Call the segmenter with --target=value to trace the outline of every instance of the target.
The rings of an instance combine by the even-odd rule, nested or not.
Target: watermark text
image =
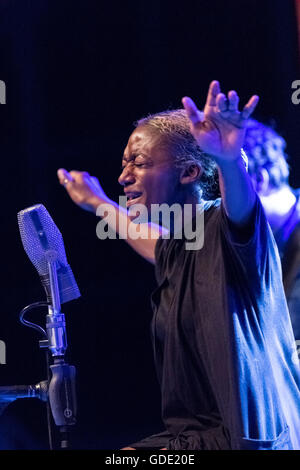
[[[102,218],[96,228],[97,237],[102,240],[107,239],[117,239],[117,233],[119,238],[135,240],[140,239],[157,239],[159,235],[164,239],[185,239],[185,250],[198,250],[202,248],[204,244],[204,212],[202,203],[194,205],[190,204],[181,205],[177,203],[171,205],[165,204],[151,204],[150,212],[144,204],[133,204],[126,210],[127,196],[120,196],[118,208],[109,203],[99,205],[96,214]]]
[[[4,81],[0,80],[0,104],[6,104],[6,85]]]
[[[0,340],[0,365],[2,364],[6,364],[6,345],[4,341]]]
[[[292,94],[291,98],[292,102],[294,105],[298,105],[300,102],[300,80],[296,80],[292,82],[291,88],[294,90],[295,90]]]

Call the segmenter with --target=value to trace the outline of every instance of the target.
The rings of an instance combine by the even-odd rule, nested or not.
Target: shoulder
[[[256,198],[249,222],[246,226],[237,226],[230,221],[222,204],[221,205],[221,227],[222,231],[231,244],[239,246],[249,246],[259,239],[261,243],[265,239],[265,243],[269,240],[273,239],[272,233],[270,228],[261,202],[258,196],[256,194]]]

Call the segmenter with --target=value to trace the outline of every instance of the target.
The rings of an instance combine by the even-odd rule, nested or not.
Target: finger
[[[202,120],[202,113],[198,110],[196,105],[192,99],[188,97],[183,97],[182,100],[183,105],[191,122],[195,125],[201,122]]]
[[[215,80],[211,82],[209,88],[206,102],[206,106],[216,106],[216,100],[217,96],[220,92],[220,85],[218,81]]]
[[[61,185],[66,186],[68,183],[73,181],[73,179],[70,173],[66,170],[62,168],[60,168],[57,172],[57,174],[59,181]]]
[[[218,109],[220,112],[224,112],[228,110],[227,102],[227,98],[226,97],[223,93],[219,93],[217,96],[216,101],[216,105]]]
[[[96,177],[92,176],[91,175],[91,179],[93,183],[97,188],[101,188],[99,181]]]
[[[87,181],[88,179],[89,181],[91,177],[89,173],[85,171],[83,172],[81,172],[81,176],[82,180]]]
[[[258,103],[259,99],[260,98],[256,95],[253,95],[248,102],[244,107],[241,115],[242,119],[248,119],[251,114],[252,114]]]
[[[228,93],[228,110],[231,111],[238,111],[239,97],[236,91],[232,90]]]
[[[75,180],[81,177],[85,174],[88,172],[86,172],[75,170],[71,170],[69,173],[70,176]]]
[[[90,176],[88,172],[73,170],[72,169],[69,173],[71,179],[70,181],[78,183],[82,183],[82,182],[87,180],[91,177]]]

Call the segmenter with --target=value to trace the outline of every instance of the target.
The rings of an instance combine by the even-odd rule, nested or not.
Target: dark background
[[[266,120],[275,119],[279,129],[287,141],[292,173],[291,185],[300,187],[300,107],[291,103],[291,82],[300,78],[296,20],[293,0],[193,1],[138,0],[129,2],[85,0],[0,0],[0,77],[7,85],[7,104],[0,107],[1,211],[1,285],[0,338],[7,346],[7,365],[0,365],[0,385],[34,383],[46,378],[43,353],[38,348],[39,333],[21,325],[18,320],[19,311],[30,302],[45,299],[38,276],[23,250],[17,226],[16,212],[37,203],[44,203],[62,233],[68,257],[82,294],[81,299],[64,305],[69,343],[68,360],[76,366],[79,408],[78,425],[74,434],[74,447],[79,448],[115,449],[160,430],[160,395],[153,364],[149,329],[151,318],[150,292],[155,288],[154,268],[138,257],[123,241],[97,239],[95,231],[97,219],[74,205],[57,181],[56,170],[61,167],[88,171],[99,178],[109,197],[116,200],[122,192],[117,182],[123,149],[132,130],[132,122],[148,113],[181,106],[181,96],[190,95],[203,107],[209,81],[218,78],[224,91],[236,88],[243,104],[254,92],[262,97],[255,118]],[[45,405],[37,400],[19,400],[10,405],[0,418],[0,449],[32,449],[47,448],[47,433]],[[41,310],[29,315],[44,325],[45,313]]]

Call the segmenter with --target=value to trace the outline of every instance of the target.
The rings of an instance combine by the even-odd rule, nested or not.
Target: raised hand
[[[235,90],[230,91],[227,96],[221,92],[219,82],[214,80],[210,85],[205,106],[203,112],[200,112],[192,99],[186,96],[182,100],[184,107],[191,122],[191,131],[202,150],[220,160],[231,161],[237,159],[240,155],[241,149],[243,145],[245,133],[245,128],[247,120],[253,112],[259,100],[258,95],[253,95],[241,111],[238,110],[239,98]]]
[[[89,175],[89,173],[85,172],[73,171],[69,172],[61,167],[57,173],[60,184],[64,186],[72,200],[83,209],[93,212],[95,212],[97,206],[101,203],[109,200],[101,187],[97,178]]]

